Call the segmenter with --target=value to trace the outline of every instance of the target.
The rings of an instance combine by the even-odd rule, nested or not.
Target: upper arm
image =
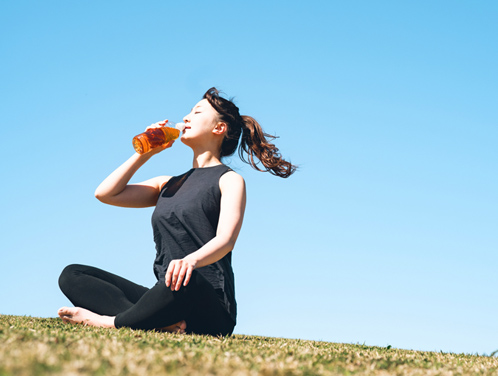
[[[225,238],[230,244],[234,245],[240,231],[242,225],[246,202],[246,192],[245,183],[242,177],[238,174],[232,171],[226,173],[220,178],[221,202],[220,214],[217,232],[217,236]]]
[[[159,176],[136,184],[128,184],[123,191],[116,195],[111,197],[107,197],[101,201],[107,204],[121,207],[140,208],[155,206],[162,187],[167,183],[171,177],[167,176]]]

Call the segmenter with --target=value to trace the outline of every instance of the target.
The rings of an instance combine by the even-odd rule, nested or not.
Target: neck
[[[209,167],[221,164],[221,162],[219,156],[214,155],[211,151],[206,151],[198,152],[194,151],[193,164],[193,168],[198,168]]]

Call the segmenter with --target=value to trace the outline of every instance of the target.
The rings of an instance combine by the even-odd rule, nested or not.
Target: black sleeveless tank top
[[[203,168],[194,168],[179,176],[173,177],[165,184],[160,193],[152,218],[152,224],[156,249],[156,258],[154,264],[154,272],[157,280],[164,283],[165,275],[170,261],[174,259],[180,259],[197,250],[209,241],[215,237],[220,213],[221,193],[219,186],[219,181],[222,175],[232,169],[222,164]],[[210,265],[196,269],[214,288],[234,322],[236,321],[236,306],[234,286],[234,276],[231,264],[231,251],[220,260]]]

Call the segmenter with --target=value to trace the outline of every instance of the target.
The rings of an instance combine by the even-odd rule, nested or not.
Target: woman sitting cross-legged
[[[193,168],[179,176],[159,176],[137,184],[128,184],[136,171],[154,155],[172,146],[172,142],[143,154],[135,154],[106,178],[97,189],[95,195],[102,202],[115,206],[141,208],[155,206],[152,222],[156,252],[154,267],[157,283],[149,289],[101,269],[83,265],[68,265],[59,278],[60,289],[76,307],[61,307],[57,313],[64,322],[111,328],[155,329],[172,332],[217,335],[231,335],[236,323],[236,307],[234,277],[231,260],[231,255],[242,225],[246,201],[245,182],[241,176],[222,163],[222,158],[233,154],[239,147],[239,155],[256,169],[286,178],[295,171],[295,166],[283,159],[269,137],[252,117],[240,115],[239,110],[233,102],[222,97],[215,88],[211,88],[184,119],[185,128],[180,140],[193,150]],[[166,122],[159,122],[153,126],[163,126]]]

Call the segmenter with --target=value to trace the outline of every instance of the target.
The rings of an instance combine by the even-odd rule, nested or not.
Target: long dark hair
[[[262,128],[256,120],[249,116],[241,116],[239,112],[239,108],[230,100],[225,99],[219,95],[219,91],[213,86],[203,96],[218,113],[221,121],[227,124],[228,130],[221,146],[221,153],[220,157],[225,157],[234,154],[238,145],[238,154],[242,161],[249,164],[258,171],[267,171],[274,175],[285,178],[289,177],[296,170],[296,166],[287,161],[282,158],[278,149],[271,141],[277,137],[265,133]],[[263,169],[259,167],[259,163],[255,160],[255,156],[262,163]]]

